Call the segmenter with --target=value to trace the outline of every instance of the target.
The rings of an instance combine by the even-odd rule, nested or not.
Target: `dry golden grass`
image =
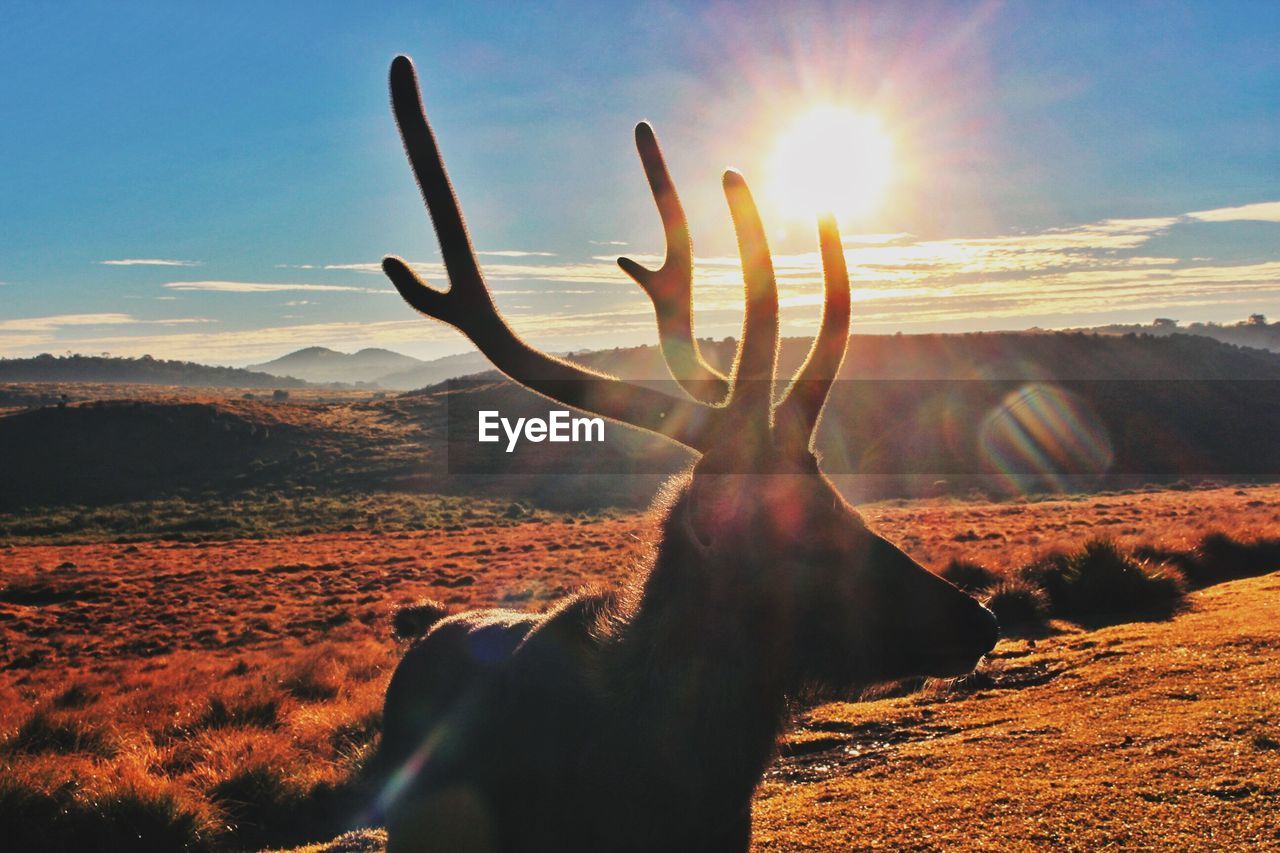
[[[285,845],[335,834],[348,818],[341,793],[374,742],[383,690],[397,656],[388,618],[395,605],[426,596],[458,608],[495,605],[537,609],[583,583],[615,584],[644,549],[645,520],[626,517],[389,534],[347,533],[215,542],[0,546],[0,825],[18,815],[38,824],[56,803],[67,832],[110,846],[120,825],[141,830],[128,838],[133,849],[168,849],[177,838],[195,846]],[[1279,640],[1280,582],[1274,576],[1196,592],[1192,612],[1168,622],[1128,624],[1088,633],[1061,623],[1054,637],[1003,642],[985,673],[969,688],[864,704],[825,706],[806,717],[760,793],[757,843],[763,850],[845,846],[1022,847],[1052,843],[1141,845],[1280,841],[1276,820],[1280,663],[1264,652]],[[1210,529],[1248,539],[1280,533],[1280,486],[1149,492],[1029,503],[945,502],[877,503],[863,509],[870,523],[934,569],[959,556],[1003,573],[1052,547],[1072,547],[1103,533],[1128,546],[1189,549]]]
[[[806,716],[791,742],[820,741],[801,757],[780,759],[758,794],[755,842],[759,850],[881,848],[1023,850],[1065,846],[1076,849],[1262,849],[1280,846],[1280,663],[1280,577],[1274,574],[1208,588],[1190,596],[1191,610],[1169,621],[1128,623],[1086,632],[1063,625],[1064,633],[1034,641],[1002,641],[978,690],[937,691],[879,702],[827,705]]]

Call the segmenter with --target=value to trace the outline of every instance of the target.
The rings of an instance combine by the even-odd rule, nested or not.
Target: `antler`
[[[749,421],[770,424],[773,383],[776,366],[779,330],[778,323],[778,296],[774,271],[763,227],[754,201],[742,175],[734,170],[724,174],[723,184],[738,240],[746,288],[746,308],[741,342],[732,371],[733,392],[727,405],[729,411],[743,414]]]
[[[720,403],[728,395],[730,386],[725,376],[705,361],[693,332],[692,309],[692,248],[688,223],[653,130],[649,123],[641,122],[635,128],[636,145],[664,228],[666,247],[664,263],[658,270],[649,270],[626,256],[618,259],[619,267],[644,289],[654,305],[662,351],[672,376],[691,396],[709,404]]]
[[[422,105],[415,71],[409,58],[399,55],[392,63],[390,78],[394,116],[438,239],[450,286],[447,292],[428,287],[399,256],[386,256],[382,267],[404,299],[419,312],[452,325],[468,337],[497,368],[513,380],[557,402],[656,433],[701,452],[746,424],[769,430],[779,331],[777,287],[764,230],[755,204],[741,174],[726,172],[723,185],[738,237],[746,287],[747,305],[741,342],[729,381],[704,362],[692,333],[691,288],[692,261],[687,222],[650,127],[637,127],[637,144],[667,233],[667,260],[658,271],[649,271],[625,258],[619,265],[646,290],[656,307],[663,350],[675,378],[695,397],[720,399],[731,388],[728,401],[720,407],[679,399],[643,386],[634,385],[537,350],[521,340],[500,315],[482,278],[459,207]],[[821,329],[809,356],[778,411],[784,424],[811,433],[843,355],[849,323],[849,283],[834,218],[819,224],[826,283],[826,304]]]
[[[692,308],[692,247],[687,220],[652,127],[643,121],[635,129],[636,145],[663,224],[666,241],[664,264],[652,271],[629,258],[618,258],[618,265],[645,290],[654,305],[663,354],[673,377],[694,397],[708,403],[720,402],[729,394],[730,382],[703,358],[693,331]],[[808,448],[832,383],[839,370],[847,345],[851,308],[847,269],[836,221],[831,215],[819,220],[819,237],[824,270],[825,300],[819,333],[787,393],[775,410],[774,424],[789,442]]]
[[[478,267],[461,213],[423,109],[413,64],[407,57],[399,56],[393,61],[390,76],[393,109],[406,150],[435,229],[451,286],[446,293],[427,286],[399,257],[387,256],[382,268],[412,308],[461,330],[506,376],[555,401],[666,436],[695,450],[703,450],[718,410],[676,398],[642,386],[632,385],[536,350],[519,338],[497,311]]]
[[[829,215],[819,219],[819,236],[824,272],[824,308],[819,331],[805,360],[790,388],[775,410],[775,428],[784,435],[784,440],[809,449],[829,391],[841,365],[848,345],[851,309],[851,294],[846,262],[836,220]]]

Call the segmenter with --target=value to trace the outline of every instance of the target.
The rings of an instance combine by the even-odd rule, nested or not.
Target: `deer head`
[[[848,276],[836,221],[824,216],[818,226],[825,281],[825,302],[819,333],[795,379],[776,403],[774,385],[779,337],[777,288],[763,225],[743,176],[730,170],[722,181],[738,239],[746,288],[746,311],[740,346],[728,377],[705,363],[694,336],[691,305],[692,252],[687,221],[650,126],[638,125],[635,139],[664,227],[668,247],[663,267],[651,271],[624,257],[618,264],[646,291],[655,306],[662,349],[673,377],[689,395],[678,397],[602,374],[530,347],[500,317],[482,278],[460,211],[423,109],[412,63],[404,56],[395,59],[391,73],[393,111],[441,247],[451,288],[444,292],[425,285],[402,259],[389,255],[382,268],[412,308],[461,330],[508,378],[557,402],[658,434],[687,447],[700,457],[672,493],[662,546],[669,558],[696,563],[712,585],[768,623],[779,667],[791,687],[813,684],[838,687],[917,674],[946,676],[967,672],[996,642],[996,623],[990,612],[871,531],[820,470],[812,440],[825,402],[847,347],[851,306]]]

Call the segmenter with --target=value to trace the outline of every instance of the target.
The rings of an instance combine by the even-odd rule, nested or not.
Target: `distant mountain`
[[[94,382],[128,384],[144,384],[228,388],[298,388],[309,384],[299,379],[291,379],[245,369],[209,366],[185,361],[155,359],[148,355],[134,358],[77,355],[63,356],[43,355],[22,359],[0,359],[0,382]]]
[[[365,383],[382,385],[381,377],[422,365],[421,360],[380,348],[368,348],[349,354],[317,346],[299,350],[265,363],[250,365],[248,369],[320,383]]]
[[[1100,334],[1116,335],[1133,334],[1163,336],[1179,334],[1205,337],[1229,344],[1280,352],[1280,321],[1267,323],[1264,315],[1255,314],[1247,321],[1226,325],[1196,322],[1181,327],[1172,319],[1157,319],[1151,324],[1115,324],[1082,330]]]
[[[414,390],[437,384],[455,378],[490,371],[494,369],[487,359],[477,351],[435,359],[419,363],[409,368],[382,376],[377,380],[379,385],[393,390]]]

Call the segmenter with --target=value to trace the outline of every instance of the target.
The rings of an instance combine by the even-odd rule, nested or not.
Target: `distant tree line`
[[[1209,322],[1193,322],[1183,326],[1174,318],[1156,318],[1150,325],[1136,324],[1114,324],[1095,328],[1091,330],[1103,334],[1148,334],[1157,335],[1184,334],[1211,338],[1225,343],[1280,352],[1280,321],[1269,323],[1264,313],[1253,313],[1246,320],[1231,324],[1221,324]]]

